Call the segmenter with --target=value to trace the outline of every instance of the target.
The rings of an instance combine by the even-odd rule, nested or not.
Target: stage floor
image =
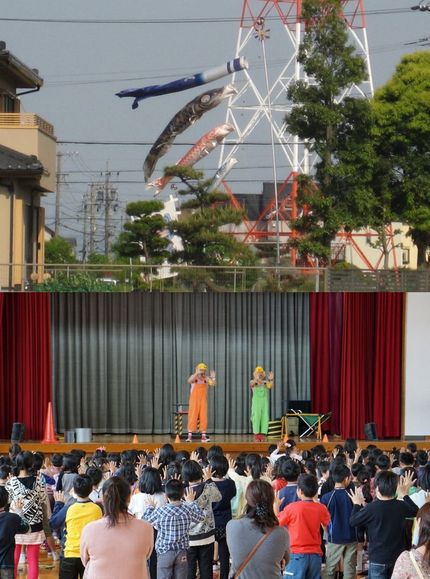
[[[177,450],[192,450],[202,445],[208,448],[212,445],[220,445],[226,453],[237,454],[241,452],[254,452],[266,454],[269,446],[278,442],[278,440],[268,440],[264,442],[255,442],[253,435],[216,435],[210,436],[210,442],[202,444],[198,438],[194,439],[192,443],[188,443],[182,440],[176,444],[170,435],[138,435],[139,443],[133,443],[133,435],[94,435],[90,443],[66,443],[59,438],[58,442],[43,445],[40,441],[25,441],[20,444],[24,450],[39,451],[50,454],[55,453],[66,453],[75,448],[79,448],[91,454],[99,447],[103,446],[108,452],[119,452],[123,450],[132,448],[152,451],[167,443],[172,443]],[[373,441],[363,440],[358,442],[363,449],[370,444],[374,444],[386,451],[396,448],[406,447],[408,443],[415,442],[418,448],[430,449],[430,438],[426,440],[381,440]],[[343,444],[344,440],[337,437],[329,437],[329,441],[324,443],[316,438],[295,439],[299,449],[304,450],[309,449],[318,444],[323,444],[329,451],[337,444]],[[6,454],[10,445],[10,441],[0,441],[0,454]]]

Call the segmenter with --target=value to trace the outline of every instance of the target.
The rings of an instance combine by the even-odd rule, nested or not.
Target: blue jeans
[[[290,560],[284,572],[285,577],[294,577],[294,579],[320,579],[321,575],[322,556],[315,554],[290,554]]]
[[[394,566],[392,565],[375,563],[370,561],[369,563],[368,579],[390,579],[393,571]]]

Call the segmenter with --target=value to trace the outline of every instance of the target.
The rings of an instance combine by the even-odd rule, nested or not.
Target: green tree
[[[243,220],[244,212],[234,208],[230,205],[228,195],[218,191],[211,191],[212,179],[205,180],[202,172],[186,166],[175,166],[166,168],[165,175],[178,177],[186,189],[179,190],[179,196],[188,197],[181,205],[182,216],[180,220],[169,223],[169,228],[171,232],[181,237],[184,249],[173,251],[171,261],[178,263],[186,263],[190,265],[204,265],[211,266],[233,264],[251,264],[254,260],[253,255],[245,244],[236,240],[234,236],[220,230],[222,226],[234,224],[239,225]]]
[[[340,228],[350,230],[367,224],[373,201],[370,185],[372,170],[372,148],[370,134],[372,123],[371,108],[367,100],[350,96],[341,97],[351,86],[360,84],[367,78],[364,60],[355,53],[355,48],[348,43],[347,25],[342,14],[343,1],[339,0],[303,0],[303,17],[308,24],[297,58],[310,81],[297,81],[288,89],[288,95],[294,106],[286,118],[290,132],[309,142],[309,149],[318,156],[314,177],[303,175],[299,177],[299,202],[304,212],[292,225],[301,235],[291,242],[297,246],[302,256],[310,255],[317,256],[324,263],[329,263],[331,242]]]
[[[164,208],[164,204],[156,200],[149,201],[140,201],[129,203],[126,208],[126,214],[134,219],[124,224],[124,231],[119,235],[118,240],[112,249],[122,258],[126,257],[131,258],[144,257],[146,262],[155,264],[162,263],[165,258],[169,255],[167,248],[169,244],[169,240],[161,235],[166,226],[163,217],[158,212]]]
[[[77,262],[73,246],[65,239],[59,236],[56,236],[45,243],[45,264],[72,264]]]
[[[426,252],[430,245],[430,62],[430,51],[406,55],[399,64],[393,77],[376,92],[373,103],[375,121],[374,134],[375,155],[384,165],[383,177],[386,194],[391,196],[392,211],[400,220],[409,225],[411,237],[418,250],[418,267],[426,264]]]

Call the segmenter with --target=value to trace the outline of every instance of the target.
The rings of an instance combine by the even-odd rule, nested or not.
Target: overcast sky
[[[176,111],[202,91],[200,87],[186,92],[143,101],[135,112],[131,110],[131,99],[118,99],[114,93],[121,89],[159,83],[219,65],[234,57],[239,28],[238,22],[243,0],[155,0],[74,0],[70,2],[54,0],[17,0],[2,5],[1,18],[136,20],[150,19],[174,21],[161,23],[95,24],[18,22],[0,21],[0,38],[7,42],[8,49],[29,66],[38,68],[46,84],[39,93],[23,97],[23,110],[37,113],[54,124],[58,141],[135,141],[153,143]],[[121,203],[152,197],[143,185],[142,162],[151,146],[70,145],[59,145],[62,152],[79,154],[64,158],[63,165],[68,185],[64,187],[63,223],[68,229],[63,232],[70,236],[84,227],[75,218],[88,182],[97,178],[108,162],[119,189]],[[375,88],[389,80],[403,54],[421,49],[415,45],[404,45],[430,35],[430,13],[409,11],[415,0],[364,0],[367,15],[367,29]],[[259,191],[259,181],[271,179],[269,147],[248,147],[242,162],[232,174],[237,191]],[[271,37],[266,43],[270,82],[274,79],[289,48],[283,31],[270,21]],[[226,108],[224,103],[178,138],[179,142],[195,142],[207,130],[224,121]],[[179,159],[189,147],[174,146],[159,164],[153,176],[158,177],[164,166]],[[255,45],[242,53],[250,59],[250,74],[262,74]],[[217,169],[219,153],[215,152],[199,166],[208,170],[208,176]],[[44,202],[47,209],[47,223],[52,224],[54,195],[49,195]],[[173,22],[190,19],[216,20],[214,22]],[[228,78],[208,85],[212,88],[228,83]],[[167,189],[160,199],[165,199],[172,190]],[[256,172],[255,166],[267,167]],[[257,137],[267,140],[261,133]]]

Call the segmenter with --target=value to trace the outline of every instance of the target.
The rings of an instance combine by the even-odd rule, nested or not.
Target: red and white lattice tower
[[[247,168],[259,177],[255,182],[273,181],[275,194],[254,223],[247,222],[245,240],[258,240],[262,238],[271,238],[276,240],[278,263],[280,243],[286,243],[289,237],[294,234],[289,227],[289,221],[297,217],[297,174],[311,174],[315,160],[309,153],[305,143],[299,141],[298,137],[289,133],[285,123],[285,116],[291,109],[292,103],[288,101],[287,92],[290,85],[299,80],[307,80],[302,67],[297,59],[299,46],[304,38],[305,24],[302,18],[302,0],[243,0],[242,10],[235,56],[245,56],[249,62],[249,69],[234,75],[233,82],[239,90],[238,94],[229,99],[226,122],[233,124],[235,128],[234,137],[225,140],[220,153],[220,165],[232,158],[238,159],[238,169]],[[367,79],[361,86],[352,86],[339,97],[339,102],[349,94],[366,98],[373,95],[373,86],[364,10],[362,0],[343,0],[342,5],[351,40],[367,65]],[[222,183],[236,204],[232,189],[226,180]],[[270,177],[262,176],[259,166],[270,170]],[[296,265],[296,252],[291,250],[291,264]],[[258,156],[253,156],[252,151],[258,151]],[[249,188],[245,191],[234,192],[253,192]],[[267,146],[260,146],[263,141]]]

